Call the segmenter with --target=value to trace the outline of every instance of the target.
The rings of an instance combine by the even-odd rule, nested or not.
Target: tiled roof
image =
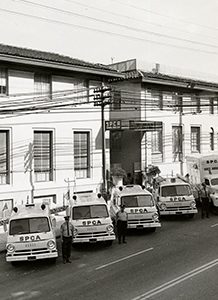
[[[190,87],[196,87],[197,89],[197,85],[200,88],[199,86],[207,88],[214,88],[218,89],[218,83],[214,82],[199,80],[194,79],[190,78],[173,75],[170,75],[162,73],[158,73],[148,72],[141,70],[129,70],[131,71],[126,71],[121,73],[124,74],[124,78],[118,78],[110,80],[112,81],[116,81],[140,78],[143,82],[150,81],[164,84],[170,83],[172,85],[176,84],[175,85],[175,86],[181,84],[181,83]]]
[[[25,58],[35,59],[43,61],[58,63],[66,64],[76,66],[86,67],[89,68],[114,72],[115,71],[110,68],[102,64],[96,64],[77,59],[55,53],[36,50],[25,48],[12,46],[8,45],[0,44],[0,54],[12,56],[14,57]]]
[[[202,85],[210,87],[218,87],[218,83],[206,81],[183,77],[171,75],[163,74],[164,73],[159,73],[147,72],[140,70],[140,72],[138,72],[138,76],[143,76],[144,79],[158,79],[165,81],[169,81],[177,83],[183,83],[197,85]]]

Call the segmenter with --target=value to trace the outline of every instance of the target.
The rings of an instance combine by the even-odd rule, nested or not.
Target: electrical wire
[[[174,17],[169,15],[165,15],[161,13],[156,12],[151,10],[146,9],[142,7],[139,7],[135,5],[128,4],[125,2],[118,0],[108,0],[114,2],[119,3],[124,6],[127,7],[134,8],[140,11],[144,11],[150,13],[154,15],[160,16],[169,19],[173,19],[175,21],[185,23],[191,25],[189,24],[196,26],[212,30],[217,31],[218,31],[218,28],[215,28],[204,24],[204,25],[201,24],[188,21],[187,20],[176,17]]]
[[[192,44],[204,46],[213,48],[218,49],[218,46],[216,45],[188,39],[177,37],[165,34],[159,33],[152,31],[146,30],[115,22],[103,20],[98,18],[92,17],[85,15],[66,10],[45,5],[26,0],[17,0],[17,1],[36,6],[56,11],[70,15],[76,16],[94,21],[100,22],[104,24],[113,25],[122,28],[126,29],[140,33],[144,33],[158,37],[162,37],[166,38],[180,41]]]
[[[197,48],[193,48],[180,45],[180,46],[170,43],[166,43],[158,41],[150,40],[151,39],[142,38],[134,36],[122,34],[117,32],[108,31],[82,25],[75,24],[57,20],[51,19],[44,17],[35,16],[35,15],[12,11],[7,9],[0,8],[0,11],[3,11],[8,13],[27,17],[40,20],[45,22],[62,25],[69,26],[75,28],[73,29],[78,28],[90,31],[103,33],[104,34],[112,36],[113,35],[117,36],[121,38],[125,38],[131,40],[135,40],[143,42],[147,42],[158,45],[167,46],[174,48],[197,52],[206,53],[204,54],[218,55],[218,52],[214,51],[211,51]]]
[[[174,30],[188,34],[190,34],[190,31],[186,31],[178,28],[168,26],[164,24],[160,25],[160,24],[153,22],[143,20],[145,19],[140,19],[133,17],[129,15],[125,15],[115,12],[117,13],[108,10],[97,7],[92,6],[85,4],[85,5],[77,1],[71,0],[65,0],[63,1],[73,3],[80,6],[84,8],[90,8],[97,11],[103,12],[109,14],[113,16],[124,18],[128,20],[128,23],[130,19],[131,20],[139,22],[147,25],[148,24],[156,26],[162,28],[160,29],[166,28],[172,30]],[[209,36],[201,33],[198,34],[202,37],[203,37],[215,39],[216,37]],[[196,32],[195,33],[196,35]]]

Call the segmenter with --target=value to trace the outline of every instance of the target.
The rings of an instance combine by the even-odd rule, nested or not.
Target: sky
[[[58,53],[91,62],[108,64],[135,58],[140,62],[140,68],[150,72],[156,63],[160,63],[160,71],[165,73],[218,82],[218,20],[217,16],[218,6],[218,1],[212,0],[99,0],[0,0],[1,43],[16,46]]]

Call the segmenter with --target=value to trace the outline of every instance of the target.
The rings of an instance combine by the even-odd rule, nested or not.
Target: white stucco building
[[[3,45],[0,45],[0,219],[7,217],[7,213],[13,205],[45,199],[50,202],[52,208],[64,205],[67,198],[68,189],[72,192],[94,191],[99,188],[102,180],[102,151],[101,128],[101,108],[93,103],[94,88],[109,80],[120,75],[116,72],[103,65],[89,63],[57,54]],[[106,143],[106,162],[109,162],[109,154],[108,143]],[[105,112],[105,118],[109,117]]]

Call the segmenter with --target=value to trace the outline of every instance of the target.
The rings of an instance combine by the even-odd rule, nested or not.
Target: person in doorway
[[[118,240],[119,244],[121,244],[121,239],[123,243],[126,243],[125,237],[126,239],[127,224],[128,216],[126,212],[125,211],[125,206],[123,205],[120,206],[120,211],[117,212],[116,217],[117,230]]]
[[[125,181],[124,181],[126,185],[133,184],[134,182],[134,180],[132,175],[130,172],[128,174],[127,172],[127,176]]]
[[[73,239],[73,233],[74,229],[73,225],[69,222],[69,216],[65,216],[65,221],[61,226],[62,247],[62,251],[63,263],[71,263],[70,256],[71,258],[71,250]]]
[[[202,187],[200,191],[200,199],[202,207],[201,214],[202,220],[204,217],[206,213],[206,217],[209,218],[210,199],[210,197],[209,192],[205,183],[203,181],[202,186]]]

